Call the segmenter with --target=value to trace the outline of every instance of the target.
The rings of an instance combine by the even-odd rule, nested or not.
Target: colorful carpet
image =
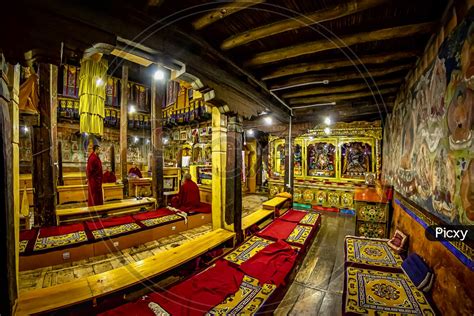
[[[147,227],[151,227],[183,219],[182,217],[178,215],[174,212],[165,208],[164,208],[153,211],[146,212],[139,214],[133,216],[133,218],[141,223]]]
[[[347,264],[356,265],[366,265],[375,266],[383,268],[391,268],[400,269],[403,262],[403,260],[400,255],[396,254],[388,245],[386,240],[376,239],[370,239],[348,236],[345,241],[346,257],[345,259]]]
[[[225,255],[224,259],[235,264],[240,265],[244,262],[251,258],[256,254],[267,246],[273,243],[273,241],[256,236],[253,236],[247,241],[241,245],[236,249],[226,256]]]
[[[306,245],[310,238],[313,227],[302,225],[297,225],[291,233],[285,240],[289,243],[292,244],[296,244],[302,246]]]
[[[346,282],[344,291],[343,306],[343,315],[388,315],[392,316],[399,315],[435,315],[435,313],[426,299],[422,292],[417,289],[404,273],[386,272],[375,270],[350,267],[347,267],[345,278]]]
[[[253,315],[258,312],[258,311],[268,299],[277,287],[271,284],[265,284],[259,285],[259,281],[255,278],[245,275],[238,291],[224,300],[224,301],[210,310],[207,314],[212,315]]]
[[[91,232],[94,239],[99,239],[107,237],[115,236],[127,233],[141,229],[141,228],[135,221],[131,216],[120,216],[122,217],[110,218],[96,221],[92,222],[86,222],[87,226]]]
[[[35,242],[33,250],[36,251],[46,250],[83,243],[88,241],[84,226],[81,222],[77,224],[67,225],[55,227],[50,227],[40,228],[38,236]]]

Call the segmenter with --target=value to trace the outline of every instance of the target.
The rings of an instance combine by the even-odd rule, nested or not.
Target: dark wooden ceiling
[[[23,51],[36,47],[58,47],[59,40],[79,58],[83,49],[96,42],[113,42],[117,34],[148,34],[139,32],[156,21],[160,26],[159,37],[167,41],[156,42],[156,49],[168,49],[167,53],[180,58],[184,51],[191,51],[217,68],[230,70],[242,82],[253,88],[275,107],[287,110],[267,91],[271,91],[292,108],[317,104],[316,107],[294,110],[295,120],[301,122],[316,121],[322,114],[334,116],[334,120],[370,119],[379,118],[389,111],[399,88],[408,72],[413,68],[433,33],[437,30],[447,4],[446,0],[249,0],[231,1],[187,0],[183,1],[161,0],[71,0],[67,5],[57,0],[37,1],[17,0],[18,6],[31,9],[24,12],[18,8],[10,11],[23,14],[6,21],[17,31],[4,39],[8,46],[21,46],[16,50]],[[43,18],[42,8],[47,6],[60,25]],[[159,44],[179,42],[181,51]],[[172,34],[187,34],[189,41],[175,39]],[[235,88],[248,96],[249,91],[241,88],[237,82]],[[85,28],[79,33],[74,25]],[[217,82],[226,78],[212,78]]]
[[[330,113],[344,121],[362,115],[368,118],[379,117],[388,111],[404,78],[422,54],[429,39],[436,30],[446,6],[446,0],[313,0],[217,1],[190,0],[186,1],[151,0],[142,4],[142,10],[156,18],[163,18],[174,14],[182,19],[173,23],[179,27],[203,39],[229,59],[261,81],[291,107],[336,102],[336,105],[323,105],[319,107],[294,111],[297,121],[308,121],[323,113]],[[210,13],[214,15],[212,19],[206,19]],[[319,83],[327,79],[329,84]]]

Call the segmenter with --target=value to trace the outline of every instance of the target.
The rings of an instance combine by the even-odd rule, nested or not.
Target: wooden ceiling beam
[[[414,65],[410,64],[404,64],[386,68],[368,70],[368,72],[348,72],[334,73],[325,75],[323,74],[302,76],[298,77],[291,78],[283,81],[280,81],[270,86],[270,90],[277,90],[288,89],[296,85],[308,85],[314,82],[319,82],[324,80],[328,80],[330,84],[332,82],[337,82],[349,80],[366,79],[374,78],[384,76],[404,70],[410,69]]]
[[[192,24],[195,30],[200,30],[228,16],[245,9],[252,6],[265,2],[265,0],[253,0],[251,1],[242,1],[226,2],[214,10],[213,10],[201,17],[195,20]]]
[[[305,55],[354,45],[364,43],[383,40],[413,36],[419,34],[423,34],[430,33],[434,29],[435,23],[434,22],[406,25],[367,32],[347,35],[337,38],[333,38],[329,40],[321,40],[299,44],[259,53],[245,62],[245,66],[250,67],[254,67],[291,58]]]
[[[325,94],[337,93],[350,92],[356,91],[363,90],[370,88],[375,89],[373,84],[368,85],[367,83],[361,83],[359,84],[355,84],[340,86],[333,87],[329,86],[319,86],[315,88],[307,89],[286,93],[281,96],[281,97],[286,99],[291,98]],[[402,82],[403,78],[392,78],[394,79],[377,80],[375,83],[377,87],[385,86],[390,85],[398,85]]]
[[[310,25],[336,19],[359,12],[381,5],[388,2],[388,0],[354,0],[343,3],[321,10],[311,13],[279,21],[240,33],[226,39],[221,45],[221,50],[228,50],[257,40],[271,36],[288,31],[304,28]]]
[[[368,91],[352,93],[335,94],[331,94],[323,96],[310,97],[298,98],[294,98],[289,100],[289,104],[292,106],[297,105],[305,105],[310,104],[325,103],[344,100],[349,100],[354,99],[371,96],[377,97],[381,95],[392,94],[398,91],[398,87],[392,87],[390,88],[384,88],[384,89]]]
[[[294,75],[304,73],[325,70],[329,70],[346,67],[355,66],[362,64],[364,65],[371,64],[381,64],[402,59],[417,57],[419,52],[415,50],[408,51],[403,51],[391,53],[385,53],[362,56],[357,59],[349,59],[337,60],[321,61],[317,63],[303,63],[290,65],[281,67],[269,72],[262,77],[262,80],[268,80],[286,76]]]

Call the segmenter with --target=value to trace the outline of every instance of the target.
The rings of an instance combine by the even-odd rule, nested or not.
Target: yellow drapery
[[[103,122],[105,115],[106,80],[107,80],[106,74],[108,66],[106,61],[102,59],[83,59],[81,62],[81,68],[79,84],[79,93],[80,103],[79,107],[80,121],[80,131],[81,133],[85,132],[90,134],[99,135],[103,135]]]
[[[26,80],[20,87],[19,96],[19,110],[31,114],[39,114],[38,107],[39,102],[38,81],[38,76],[33,73]],[[27,73],[30,72],[26,69]]]

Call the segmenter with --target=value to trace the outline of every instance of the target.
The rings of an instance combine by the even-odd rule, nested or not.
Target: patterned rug
[[[182,219],[182,217],[174,214],[172,215],[168,215],[160,217],[143,220],[140,222],[144,225],[148,227],[151,227],[163,224],[169,222],[171,222]]]
[[[273,241],[255,236],[253,236],[247,241],[241,245],[236,249],[223,258],[228,261],[240,265],[252,257],[267,246],[275,242]]]
[[[309,225],[314,226],[320,222],[320,216],[318,213],[308,212],[305,216],[299,223],[305,225]]]
[[[128,233],[132,231],[138,230],[141,228],[138,224],[134,223],[127,223],[129,224],[125,224],[116,226],[108,227],[92,231],[92,235],[93,235],[95,239],[99,239],[107,237],[115,236],[121,234]]]
[[[435,315],[435,313],[426,299],[422,292],[418,290],[404,273],[386,272],[375,270],[350,267],[346,268],[345,283],[343,303],[343,315],[389,315],[393,316],[398,315]]]
[[[253,315],[258,312],[258,311],[276,289],[276,286],[271,284],[263,284],[261,287],[258,280],[249,276],[245,275],[238,291],[234,294],[225,299],[222,303],[216,306],[205,315]]]
[[[365,266],[365,265],[375,266],[383,268],[400,269],[403,262],[403,260],[400,255],[396,254],[388,245],[386,240],[351,237],[346,237],[346,263]]]
[[[88,241],[84,226],[81,222],[76,224],[57,226],[40,228],[32,251],[37,251],[48,250],[61,247],[74,245],[86,242]]]
[[[87,236],[85,231],[77,231],[79,232],[70,233],[62,235],[43,237],[44,238],[38,237],[34,246],[34,251],[44,250],[49,249],[61,247],[86,242],[88,241]]]
[[[293,244],[301,245],[302,246],[306,244],[309,239],[311,235],[312,230],[316,228],[308,226],[302,225],[297,225],[291,233],[286,240],[288,243]]]

